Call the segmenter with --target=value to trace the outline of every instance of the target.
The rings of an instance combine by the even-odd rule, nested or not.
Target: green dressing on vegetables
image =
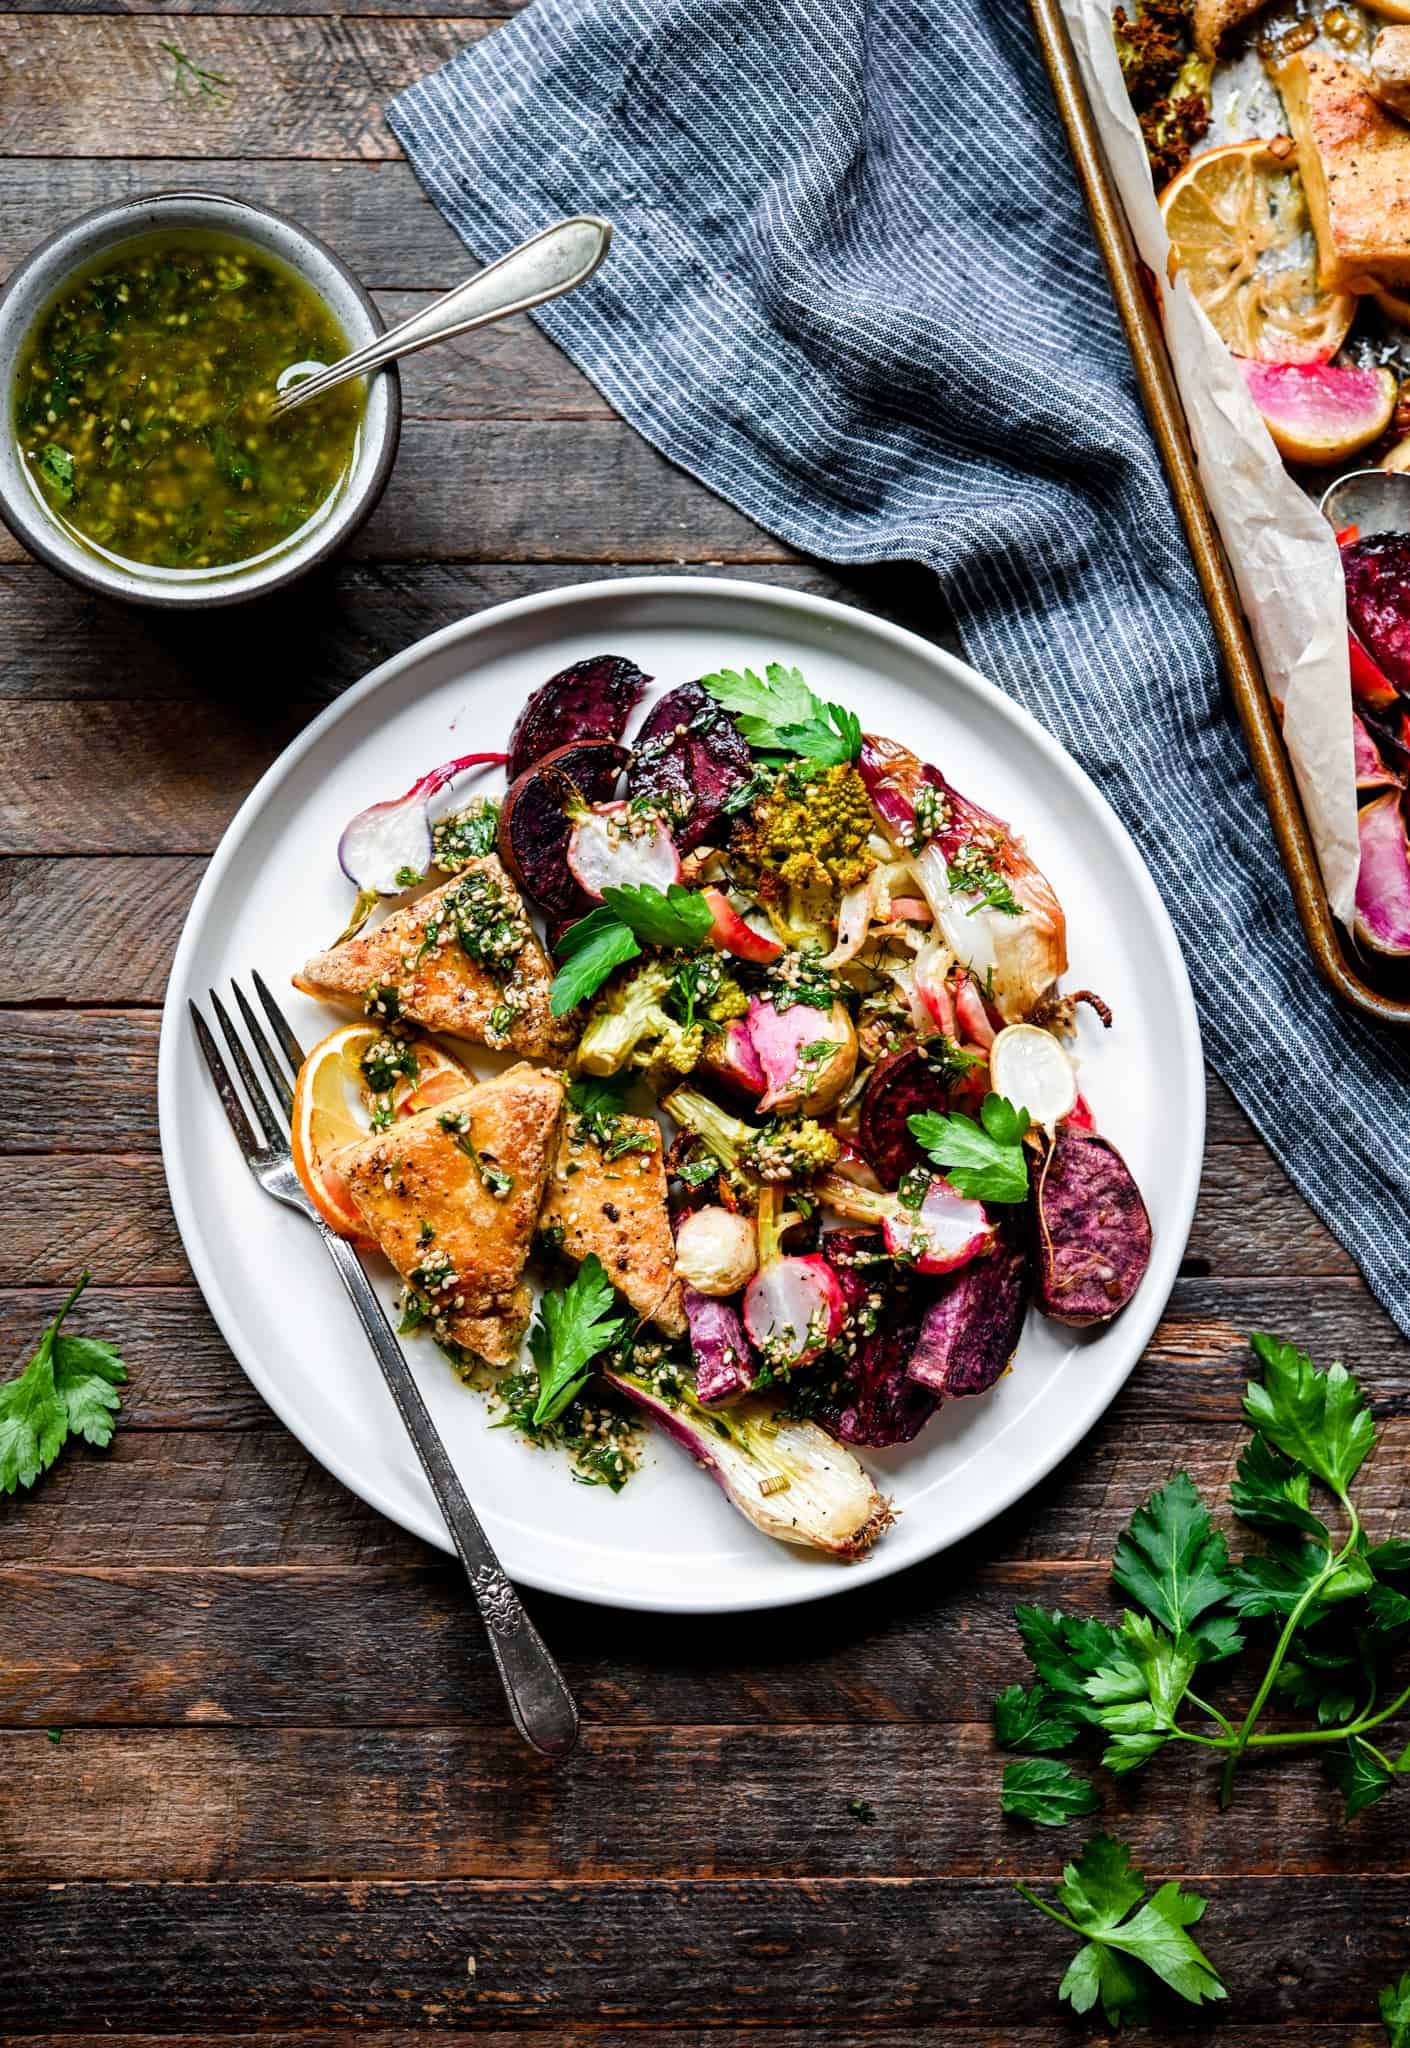
[[[293,365],[323,366],[347,354],[350,344],[333,314],[312,288],[275,260],[231,236],[187,232],[147,237],[121,247],[64,287],[41,318],[18,363],[13,403],[18,443],[33,484],[52,515],[82,541],[120,560],[179,571],[202,571],[249,562],[277,548],[317,516],[348,476],[357,448],[364,392],[356,379],[277,423],[267,417],[280,374]]]

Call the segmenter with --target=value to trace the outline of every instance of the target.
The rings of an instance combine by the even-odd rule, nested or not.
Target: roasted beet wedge
[[[1027,1255],[1021,1244],[1003,1239],[987,1257],[975,1261],[945,1281],[926,1309],[908,1367],[909,1377],[939,1397],[977,1396],[992,1387],[1010,1364],[1021,1334],[1029,1296]]]
[[[821,1419],[844,1442],[877,1448],[912,1440],[939,1406],[936,1396],[906,1376],[920,1328],[921,1307],[915,1289],[899,1283],[886,1260],[874,1265],[863,1248],[879,1248],[879,1240],[848,1232],[829,1232],[821,1240],[821,1249],[832,1265],[846,1297],[850,1336],[855,1329],[857,1343]]]
[[[1379,534],[1347,544],[1341,551],[1346,584],[1348,624],[1384,677],[1402,691],[1410,690],[1410,534]]]
[[[673,820],[677,848],[684,854],[711,835],[722,818],[725,800],[751,776],[750,751],[730,715],[694,680],[668,693],[653,706],[638,734],[627,781],[630,796],[649,798]]]
[[[1058,1322],[1079,1327],[1108,1321],[1123,1309],[1135,1293],[1149,1263],[1152,1239],[1150,1219],[1137,1185],[1117,1150],[1101,1137],[1081,1133],[1061,1126],[1049,1147],[1033,1194],[1037,1307]]]
[[[567,852],[573,825],[564,808],[582,799],[591,804],[610,799],[627,757],[625,748],[609,739],[594,739],[556,748],[513,781],[502,803],[498,828],[499,856],[521,889],[542,908],[552,922],[568,919],[590,906],[568,865]]]
[[[877,1064],[867,1082],[861,1099],[857,1137],[860,1148],[884,1189],[895,1190],[906,1173],[922,1163],[923,1156],[907,1125],[909,1116],[932,1111],[944,1112],[949,1106],[946,1087],[933,1070],[918,1045],[889,1054]]]
[[[602,654],[561,670],[528,697],[510,736],[507,774],[511,782],[548,755],[568,745],[586,740],[620,740],[630,714],[651,680],[629,659]]]

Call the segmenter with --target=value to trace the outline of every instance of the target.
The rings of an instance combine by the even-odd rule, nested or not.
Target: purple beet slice
[[[880,1237],[838,1231],[825,1234],[819,1247],[832,1265],[848,1305],[847,1341],[856,1345],[819,1418],[842,1442],[878,1448],[912,1440],[940,1405],[936,1396],[906,1376],[920,1328],[921,1306],[916,1290],[898,1282],[891,1262],[871,1264],[866,1249],[880,1249]]]
[[[626,783],[630,796],[648,798],[672,820],[673,838],[683,854],[711,835],[722,816],[727,798],[751,776],[750,750],[731,717],[696,680],[668,692],[652,708],[638,733]]]
[[[884,1189],[895,1190],[906,1173],[922,1163],[923,1153],[908,1129],[908,1118],[914,1114],[948,1110],[947,1090],[917,1045],[889,1054],[877,1063],[864,1089],[859,1110],[858,1145]]]
[[[1028,1259],[1020,1245],[1001,1242],[989,1256],[978,1259],[940,1283],[940,1290],[926,1309],[908,1368],[910,1378],[941,1398],[979,1395],[993,1386],[1009,1366],[1021,1335],[1028,1302]]]
[[[528,697],[510,736],[507,775],[511,782],[550,753],[577,742],[593,739],[620,740],[630,714],[651,679],[626,658],[602,654],[574,664],[555,674]]]
[[[1343,546],[1341,554],[1346,583],[1348,621],[1351,629],[1385,676],[1401,691],[1410,690],[1410,534],[1376,534]]]
[[[567,848],[572,827],[564,808],[577,791],[588,803],[604,801],[611,796],[627,757],[625,748],[611,739],[581,741],[553,750],[513,781],[502,803],[498,828],[498,855],[522,890],[540,906],[552,923],[584,913],[591,906],[567,864]]]
[[[1125,1307],[1137,1289],[1149,1262],[1152,1240],[1151,1222],[1139,1189],[1116,1148],[1098,1136],[1060,1127],[1047,1153],[1034,1196],[1037,1267],[1036,1303],[1042,1313],[1060,1322],[1079,1327],[1109,1321]]]
[[[698,1398],[703,1405],[728,1400],[750,1389],[756,1366],[738,1309],[731,1302],[704,1296],[688,1285],[683,1289]]]

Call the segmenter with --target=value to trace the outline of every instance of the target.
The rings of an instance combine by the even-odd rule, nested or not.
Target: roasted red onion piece
[[[1135,1293],[1150,1261],[1152,1234],[1149,1216],[1137,1185],[1116,1148],[1100,1136],[1083,1134],[1068,1126],[1060,1127],[1047,1151],[1034,1196],[1037,1279],[1036,1304],[1042,1313],[1060,1322],[1078,1327],[1108,1321],[1123,1309]]]
[[[1397,957],[1410,956],[1410,851],[1399,794],[1393,790],[1364,806],[1358,816],[1360,859],[1355,901],[1355,935],[1376,953]]]
[[[1386,679],[1400,690],[1410,690],[1410,534],[1382,533],[1348,543],[1340,549],[1346,584],[1348,624],[1356,638]]]
[[[511,782],[550,753],[570,744],[591,739],[620,740],[631,712],[651,679],[629,660],[608,654],[583,660],[557,673],[528,697],[510,736],[507,772]]]
[[[698,1398],[705,1406],[733,1398],[749,1389],[754,1378],[755,1364],[738,1311],[728,1302],[706,1296],[687,1285],[684,1294]]]
[[[589,904],[567,863],[567,851],[573,827],[564,806],[610,799],[626,759],[626,748],[610,740],[588,740],[555,749],[512,782],[499,814],[498,839],[500,858],[522,890],[542,907],[551,920],[565,920],[585,910]]]
[[[1356,786],[1360,792],[1404,787],[1404,774],[1393,771],[1383,757],[1377,739],[1361,716],[1354,711],[1352,717]]]
[[[636,738],[627,780],[630,796],[648,798],[673,820],[677,846],[683,854],[714,833],[727,798],[748,779],[752,771],[749,749],[731,717],[697,681],[691,681],[666,694],[652,707]]]

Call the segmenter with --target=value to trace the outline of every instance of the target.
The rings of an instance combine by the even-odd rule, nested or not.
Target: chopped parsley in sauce
[[[23,460],[45,505],[77,538],[118,559],[175,570],[207,570],[251,561],[277,547],[308,523],[340,487],[352,466],[363,407],[362,385],[352,381],[277,423],[267,418],[279,375],[295,363],[328,364],[348,352],[347,338],[328,307],[309,286],[272,258],[233,237],[190,232],[147,237],[123,245],[62,289],[34,330],[19,361],[13,396],[14,420]]]

